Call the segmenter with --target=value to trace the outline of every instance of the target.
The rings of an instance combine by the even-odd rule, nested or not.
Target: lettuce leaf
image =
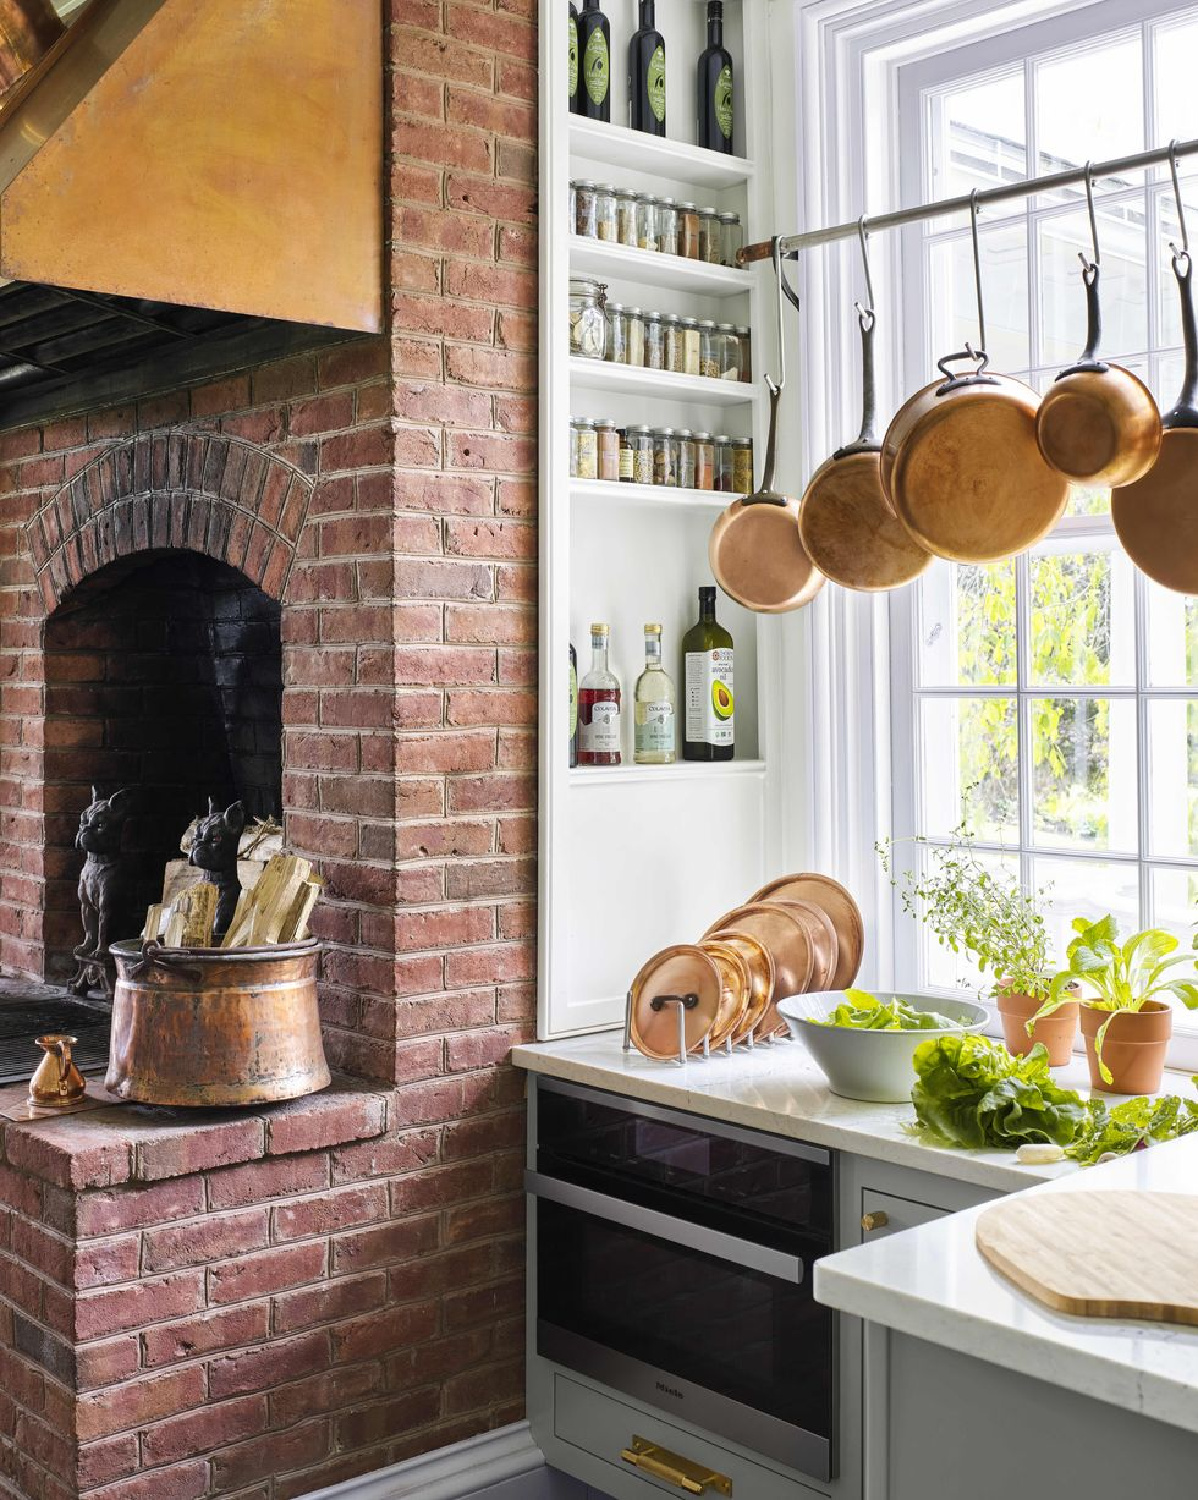
[[[1038,1043],[1026,1057],[1014,1058],[1005,1047],[982,1036],[966,1034],[928,1039],[916,1048],[913,1059],[917,1077],[911,1094],[919,1126],[943,1144],[976,1149],[988,1146],[1013,1150],[1030,1141],[1067,1146],[1081,1135],[1088,1119],[1085,1104],[1076,1092],[1057,1086],[1049,1070],[1047,1049]]]
[[[897,1031],[946,1029],[959,1023],[939,1012],[920,1010],[895,997],[887,1003],[860,989],[849,989],[844,992],[846,999],[834,1009],[826,1019],[818,1024],[856,1029]]]
[[[1198,1130],[1198,1101],[1168,1095],[1153,1099],[1142,1096],[1109,1107],[1105,1100],[1095,1098],[1090,1101],[1086,1126],[1083,1135],[1066,1148],[1066,1156],[1084,1165],[1093,1165],[1106,1156],[1119,1156],[1161,1141],[1171,1140]]]

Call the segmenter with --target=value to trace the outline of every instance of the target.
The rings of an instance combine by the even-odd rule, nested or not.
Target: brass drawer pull
[[[621,1451],[622,1460],[663,1481],[674,1485],[691,1495],[702,1495],[710,1489],[724,1496],[732,1496],[732,1482],[730,1478],[715,1471],[706,1466],[687,1459],[638,1436],[634,1436],[630,1447]]]
[[[861,1228],[868,1233],[885,1227],[889,1222],[888,1214],[880,1209],[863,1214],[861,1221]]]

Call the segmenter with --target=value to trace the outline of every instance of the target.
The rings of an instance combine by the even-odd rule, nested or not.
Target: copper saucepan
[[[1045,460],[1071,480],[1102,486],[1126,486],[1148,473],[1156,460],[1162,437],[1161,417],[1155,400],[1145,384],[1129,370],[1100,360],[1097,354],[1101,333],[1099,286],[1099,250],[1092,181],[1087,168],[1086,186],[1093,245],[1093,260],[1079,253],[1087,302],[1087,341],[1079,360],[1061,372],[1042,401],[1037,416],[1037,439]]]

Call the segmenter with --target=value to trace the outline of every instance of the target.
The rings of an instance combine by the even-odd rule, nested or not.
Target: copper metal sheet
[[[767,884],[753,897],[754,901],[785,900],[803,900],[821,907],[833,922],[838,940],[838,959],[829,989],[842,989],[852,984],[859,970],[864,951],[864,927],[860,910],[849,891],[837,881],[823,874],[807,872],[781,877]]]

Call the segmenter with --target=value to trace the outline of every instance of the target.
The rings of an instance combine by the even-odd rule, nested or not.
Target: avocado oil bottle
[[[699,587],[699,620],[683,637],[684,694],[683,759],[695,761],[729,761],[734,756],[733,638],[717,621],[715,615],[715,587]]]
[[[665,52],[664,39],[655,26],[655,0],[639,0],[639,28],[632,36],[629,47],[628,89],[631,128],[661,137],[666,135]]]
[[[579,90],[579,114],[596,121],[611,122],[610,74],[610,29],[608,20],[599,7],[599,0],[585,0],[578,22],[581,80]]]
[[[568,33],[568,109],[571,114],[579,114],[579,42],[578,13],[573,0],[569,0]]]
[[[723,44],[723,0],[708,0],[707,11],[708,45],[699,57],[697,80],[698,145],[708,149],[729,154],[733,152],[733,73],[731,56]]]

